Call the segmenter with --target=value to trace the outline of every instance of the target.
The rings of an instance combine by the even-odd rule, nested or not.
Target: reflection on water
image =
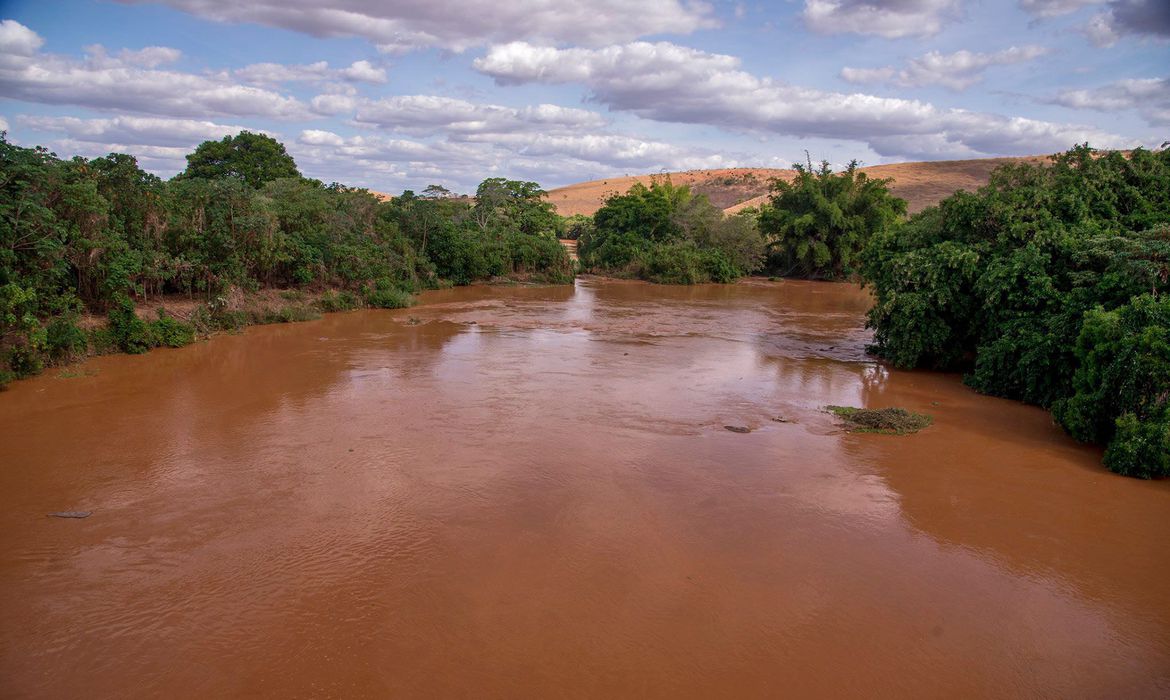
[[[971,393],[954,376],[889,370],[864,354],[866,293],[848,285],[789,282],[679,288],[581,279],[575,287],[455,289],[432,293],[413,310],[339,313],[311,323],[257,328],[183,349],[92,360],[86,377],[22,381],[0,395],[0,690],[3,696],[640,696],[1158,697],[1170,693],[1170,553],[1161,536],[1170,513],[1170,483],[1129,481],[1102,471],[1098,452],[1067,440],[1040,410]],[[822,405],[899,405],[935,415],[934,427],[907,438],[842,434]],[[82,522],[45,518],[46,512],[93,510]],[[753,428],[746,436],[722,429],[730,423]]]

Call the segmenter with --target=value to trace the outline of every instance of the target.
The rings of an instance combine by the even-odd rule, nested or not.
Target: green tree
[[[794,163],[797,174],[793,181],[773,180],[770,200],[760,209],[758,225],[769,246],[769,268],[782,275],[824,279],[844,279],[857,271],[861,251],[871,237],[894,228],[906,211],[905,201],[895,197],[888,190],[889,179],[871,179],[858,169],[858,161],[852,161],[844,172],[835,175],[826,160],[817,168]]]
[[[1106,463],[1115,472],[1150,476],[1159,462],[1146,458],[1162,445],[1165,385],[1157,377],[1168,376],[1160,329],[1167,327],[1160,300],[1170,289],[1170,152],[1099,153],[1081,145],[1043,165],[1020,164],[1001,167],[978,193],[960,193],[913,217],[904,227],[876,234],[865,251],[863,273],[876,298],[868,320],[875,332],[873,351],[901,367],[928,367],[968,371],[964,381],[979,391],[1053,408],[1057,420],[1078,439],[1109,444]]]
[[[225,136],[221,141],[204,141],[187,157],[188,167],[179,177],[214,179],[228,178],[242,181],[252,188],[258,188],[270,180],[301,176],[293,159],[286,151],[284,145],[270,136],[247,131],[243,131],[234,136]]]

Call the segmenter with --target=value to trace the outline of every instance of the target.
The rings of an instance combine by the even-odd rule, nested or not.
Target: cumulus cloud
[[[33,56],[43,44],[44,40],[32,30],[14,20],[6,19],[0,22],[0,52],[8,56]]]
[[[959,0],[805,0],[803,19],[810,29],[823,34],[853,33],[893,38],[916,36],[928,36],[938,33],[946,22],[958,15]]]
[[[320,61],[309,64],[292,64],[264,63],[252,64],[233,71],[235,77],[245,82],[262,85],[276,85],[293,82],[321,82],[341,80],[371,83],[385,83],[387,79],[386,71],[366,60],[360,60],[343,69],[332,69],[326,61]]]
[[[889,83],[904,87],[916,87],[939,85],[955,90],[963,90],[981,81],[983,72],[990,66],[1015,64],[1032,60],[1047,53],[1047,49],[1039,46],[1012,47],[993,53],[981,53],[964,50],[946,54],[934,51],[910,60],[904,69],[896,70],[891,67],[872,69],[844,68],[841,72],[842,78],[851,83]]]
[[[612,108],[659,121],[712,125],[723,128],[867,142],[879,155],[897,157],[925,157],[913,143],[927,135],[937,143],[928,157],[1025,154],[1059,151],[1086,139],[1101,148],[1133,145],[1130,141],[1095,129],[953,109],[941,109],[922,101],[832,92],[790,85],[740,71],[738,59],[666,43],[638,43],[595,49],[557,49],[517,42],[492,48],[474,66],[502,84],[533,82],[553,83],[580,82],[590,89],[593,99]]]
[[[110,55],[100,46],[90,46],[84,59],[39,52],[43,40],[34,32],[12,20],[5,20],[0,26],[0,93],[9,98],[45,104],[66,104],[101,109],[180,117],[258,116],[282,119],[307,117],[311,112],[298,100],[267,89],[238,84],[225,75],[202,75],[157,69],[158,65],[175,60],[180,53],[162,46]]]
[[[1126,79],[1093,89],[1071,90],[1062,93],[1053,98],[1049,102],[1076,109],[1084,109],[1107,112],[1136,110],[1153,126],[1170,126],[1170,78],[1149,78],[1147,79]]]
[[[236,0],[153,0],[207,19],[224,22],[253,23],[283,28],[320,37],[352,36],[368,39],[384,51],[394,53],[430,47],[461,51],[477,46],[522,39],[545,42],[596,45],[626,41],[652,34],[688,34],[702,28],[716,26],[711,5],[695,0],[595,0],[588,2],[537,0],[514,0],[502,3],[495,0],[400,0],[392,3],[379,0],[257,0],[249,3]],[[130,2],[147,2],[152,0],[126,0]]]
[[[1165,0],[1111,0],[1106,11],[1093,17],[1082,30],[1094,44],[1104,47],[1112,46],[1123,36],[1130,35],[1161,40],[1170,39],[1170,3]]]

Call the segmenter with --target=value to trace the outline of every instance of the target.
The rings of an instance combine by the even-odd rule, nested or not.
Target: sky
[[[488,176],[535,181],[547,188],[619,175],[720,167],[787,167],[797,161],[881,163],[1054,153],[1085,141],[1098,148],[1158,147],[1170,138],[1170,0],[780,0],[775,2],[674,0],[254,0],[0,0],[0,127],[14,144],[45,146],[63,157],[132,153],[147,170],[167,178],[185,168],[185,157],[198,143],[248,129],[278,137],[306,176],[393,193],[435,184],[466,193]]]

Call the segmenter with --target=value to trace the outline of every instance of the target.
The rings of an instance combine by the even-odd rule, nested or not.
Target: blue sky
[[[271,134],[283,141],[306,175],[393,193],[435,183],[466,193],[487,176],[532,179],[547,187],[629,173],[735,166],[786,167],[810,154],[840,164],[855,158],[866,164],[1056,152],[1084,140],[1098,147],[1158,146],[1170,136],[1170,0],[797,0],[774,2],[483,0],[281,0],[35,1],[0,2],[0,126],[16,144],[44,144],[62,156],[131,152],[146,169],[168,177],[184,168],[184,155],[200,142],[246,128]]]

